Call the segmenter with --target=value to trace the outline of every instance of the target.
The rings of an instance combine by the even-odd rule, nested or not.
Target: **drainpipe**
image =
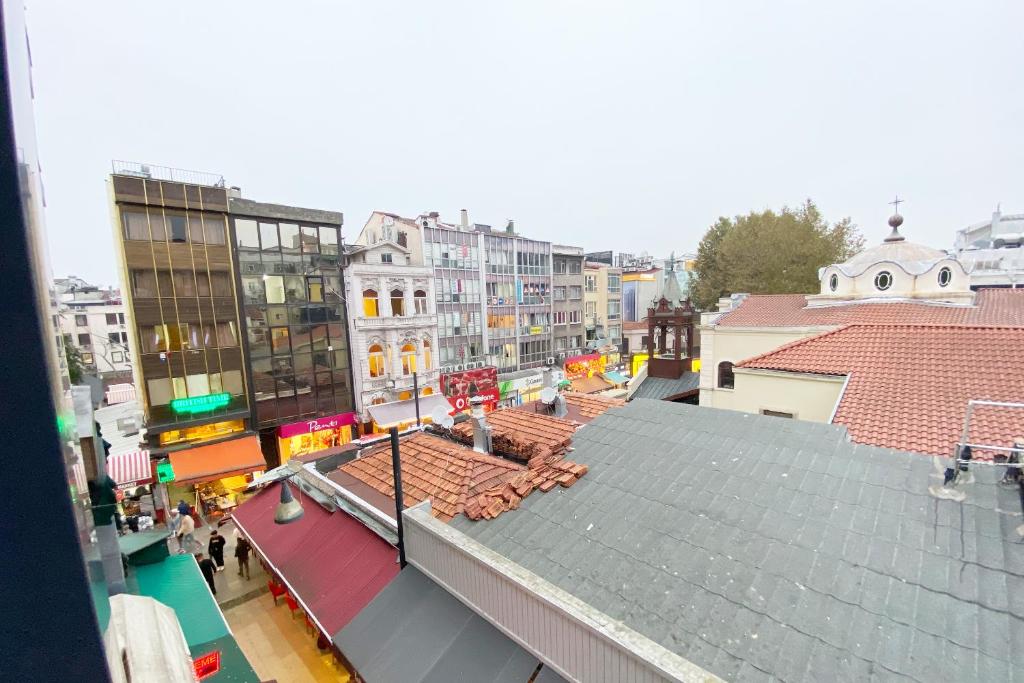
[[[401,475],[400,453],[398,427],[390,427],[390,433],[393,473],[395,488],[396,519],[400,568],[404,569],[407,565],[404,542],[403,514],[404,502]]]

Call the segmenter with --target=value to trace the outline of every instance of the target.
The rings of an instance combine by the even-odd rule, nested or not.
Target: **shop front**
[[[277,431],[278,449],[282,465],[292,457],[306,455],[350,443],[353,439],[353,432],[358,420],[355,412],[349,412],[280,426]]]
[[[253,479],[267,468],[256,436],[245,436],[208,445],[197,445],[188,449],[168,453],[167,460],[157,465],[157,478],[166,488],[168,504],[174,506],[179,500],[183,500],[203,514],[215,518],[229,512],[244,500],[244,491]]]
[[[515,407],[539,399],[540,392],[544,385],[543,373],[539,370],[524,370],[499,376],[499,391],[500,399],[499,406],[504,407]]]
[[[448,373],[441,373],[440,378],[441,391],[447,399],[456,412],[468,412],[470,408],[470,399],[479,396],[484,398],[484,410],[488,412],[496,408],[500,400],[500,392],[496,366],[486,366],[481,368]]]

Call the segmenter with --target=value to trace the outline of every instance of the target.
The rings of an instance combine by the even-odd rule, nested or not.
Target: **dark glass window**
[[[734,389],[734,379],[733,362],[724,361],[718,364],[718,384],[719,388],[730,389]]]

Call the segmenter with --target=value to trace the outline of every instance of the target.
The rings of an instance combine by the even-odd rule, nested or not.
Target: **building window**
[[[309,277],[307,280],[307,287],[308,301],[316,303],[322,303],[324,300],[324,286],[322,277]]]
[[[185,216],[171,214],[166,216],[166,221],[170,239],[172,242],[185,243],[188,241],[188,228]]]
[[[789,412],[785,412],[770,410],[762,410],[761,413],[763,415],[784,418],[794,418],[794,414]]]
[[[124,353],[120,351],[112,351],[111,354],[111,361],[115,363],[119,363],[124,362]]]
[[[582,299],[582,288],[579,286],[569,286],[569,299],[573,300],[577,300]]]
[[[582,322],[582,310],[573,310],[569,312],[568,320],[569,324],[578,324]]]
[[[565,259],[554,259],[553,264],[553,274],[565,274],[567,271],[567,265]]]
[[[385,361],[382,347],[378,344],[372,344],[369,348],[369,367],[370,377],[382,377],[385,371]]]
[[[607,307],[607,314],[608,320],[618,320],[621,316],[621,301],[609,301]]]
[[[566,286],[554,286],[553,289],[553,299],[556,301],[564,301],[566,298]]]
[[[838,287],[838,274],[831,274],[829,281],[829,287],[832,292],[836,291]]]
[[[429,339],[424,339],[422,342],[423,347],[423,351],[425,370],[430,370],[432,367],[432,360],[431,345]]]
[[[118,324],[117,314],[113,313],[106,313],[105,316],[105,320],[107,325],[114,325]]]
[[[428,304],[427,295],[424,290],[414,290],[414,299],[415,313],[418,315],[424,315],[428,313]]]
[[[149,240],[150,236],[148,219],[146,213],[136,212],[129,212],[127,211],[123,213],[123,219],[126,237],[129,240]]]
[[[597,277],[594,275],[585,275],[585,287],[587,292],[597,292]]]
[[[568,270],[569,274],[580,274],[582,271],[582,263],[579,261],[573,261],[568,263]]]
[[[218,322],[216,325],[218,346],[222,348],[238,346],[237,335],[234,321],[229,321],[225,322]]]
[[[380,254],[381,262],[384,263],[389,263],[387,264],[393,263],[393,258],[391,252],[383,252]]]
[[[391,307],[393,316],[404,316],[404,296],[401,290],[396,289],[390,292]]]
[[[116,344],[120,343],[120,334],[117,332],[108,333],[108,338],[109,342]]]
[[[569,348],[567,342],[568,341],[566,337],[555,337],[555,351],[564,351]]]
[[[875,275],[874,281],[875,287],[880,291],[884,291],[890,288],[893,282],[893,277],[891,273],[887,271],[882,271]]]
[[[952,270],[948,267],[944,267],[939,270],[938,276],[938,283],[940,287],[947,287],[950,283],[952,279]]]
[[[88,327],[88,320],[87,315],[83,314],[78,314],[80,315],[75,315],[75,322],[76,326],[81,327]]]
[[[412,342],[407,342],[400,348],[403,375],[409,376],[414,372],[416,372],[416,351],[415,346]]]
[[[411,399],[412,397],[411,391],[406,390],[399,393],[398,400],[403,401]]]
[[[364,317],[371,318],[379,317],[379,305],[376,291],[372,289],[363,290],[363,311]]]
[[[608,274],[608,293],[619,293],[621,290],[620,279],[620,275],[614,275]]]
[[[594,317],[596,314],[596,301],[589,301],[585,303],[586,315],[588,317]]]
[[[87,332],[82,334],[78,334],[78,346],[85,347],[90,347],[90,336]]]
[[[555,311],[553,315],[554,317],[554,325],[563,325],[567,324],[567,311]]]
[[[733,362],[724,361],[719,363],[718,368],[718,387],[724,389],[734,389],[734,381]]]

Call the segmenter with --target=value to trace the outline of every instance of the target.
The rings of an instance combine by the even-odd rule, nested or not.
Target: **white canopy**
[[[104,638],[107,660],[113,683],[127,683],[131,681],[159,681],[169,683],[195,683],[195,674],[187,643],[174,610],[152,598],[128,594],[110,596],[110,619]]]

